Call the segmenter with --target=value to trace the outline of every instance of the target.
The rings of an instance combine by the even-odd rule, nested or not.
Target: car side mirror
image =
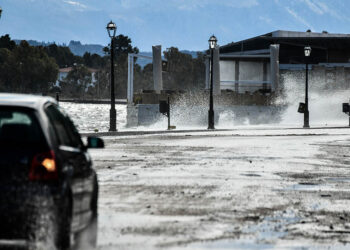
[[[101,138],[95,137],[88,137],[87,140],[87,148],[104,148],[104,142]]]

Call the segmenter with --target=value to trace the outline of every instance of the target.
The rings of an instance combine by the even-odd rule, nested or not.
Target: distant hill
[[[54,44],[54,42],[42,42],[44,41],[40,42],[35,40],[25,40],[27,41],[29,45],[34,46],[48,46],[52,44]],[[16,39],[14,40],[17,45],[21,43],[20,42],[23,40]],[[62,46],[66,46],[64,43]]]
[[[97,54],[101,56],[103,56],[104,55],[103,50],[104,46],[96,44],[87,44],[83,45],[80,41],[70,41],[69,45],[68,46],[73,54],[80,56],[82,56],[87,52],[89,52],[91,54]]]
[[[103,50],[104,46],[96,44],[83,44],[82,45],[80,41],[75,41],[71,40],[68,46],[70,49],[72,53],[79,56],[83,56],[87,51],[91,54],[97,54],[101,56],[104,56]],[[41,42],[33,40],[27,40],[28,43],[32,46],[48,46],[55,43],[56,42]],[[137,60],[137,64],[139,64],[142,68],[146,65],[150,63],[151,63],[151,61],[146,59],[138,58]],[[180,51],[180,52],[191,55],[194,58],[198,57],[197,56],[197,51],[193,51],[184,50]],[[152,56],[152,52],[138,52],[141,54],[147,56]],[[13,40],[18,44],[22,41],[20,40]],[[63,46],[67,46],[66,44],[58,44],[56,45]]]
[[[103,50],[104,46],[96,44],[87,44],[83,45],[80,41],[70,41],[69,45],[63,44],[56,44],[59,46],[66,46],[70,48],[71,52],[75,55],[82,56],[87,52],[91,53],[92,54],[97,54],[101,56],[103,56],[104,55]],[[27,40],[28,43],[32,46],[48,46],[52,44],[55,44],[55,42],[41,42],[33,40]],[[18,44],[22,41],[17,39],[13,40]]]

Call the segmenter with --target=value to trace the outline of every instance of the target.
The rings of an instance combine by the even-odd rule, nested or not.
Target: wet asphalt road
[[[100,180],[99,223],[99,249],[202,249],[211,248],[218,249],[241,248],[248,249],[265,248],[286,249],[313,248],[347,248],[350,240],[350,219],[349,215],[350,199],[350,177],[349,166],[350,134],[348,129],[329,129],[289,130],[258,130],[217,131],[213,133],[197,132],[186,132],[174,134],[109,136],[105,137],[106,149],[91,151]]]

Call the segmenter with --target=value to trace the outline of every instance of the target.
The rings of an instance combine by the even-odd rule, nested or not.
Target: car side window
[[[49,118],[55,131],[57,137],[60,145],[69,146],[77,148],[81,148],[82,144],[82,143],[78,134],[73,130],[74,126],[67,116],[64,115],[58,108],[53,105],[49,105],[45,110],[45,111]]]
[[[80,147],[81,148],[83,147],[83,143],[79,134],[79,133],[76,128],[74,124],[71,119],[67,116],[65,116],[68,129],[68,131],[70,135],[74,145],[76,145],[76,147]]]

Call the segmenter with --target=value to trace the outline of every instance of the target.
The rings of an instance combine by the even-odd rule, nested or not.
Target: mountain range
[[[86,52],[88,52],[92,54],[97,54],[101,56],[103,56],[104,55],[103,50],[104,46],[96,44],[84,44],[84,45],[79,41],[75,41],[71,40],[68,45],[64,44],[56,44],[59,46],[65,46],[70,48],[71,52],[75,55],[79,56],[83,56]],[[28,43],[32,46],[48,46],[52,44],[55,44],[55,42],[41,42],[34,40],[27,40]],[[17,39],[13,40],[18,44],[22,41],[18,39]]]
[[[65,46],[69,47],[71,51],[74,55],[81,56],[82,56],[87,52],[91,54],[97,54],[101,56],[105,56],[103,50],[104,46],[97,44],[83,44],[79,41],[75,41],[71,40],[68,45],[64,44],[56,44],[59,46]],[[55,42],[41,42],[34,40],[27,40],[28,43],[32,46],[48,46],[52,44],[55,44]],[[137,60],[137,64],[138,64],[143,68],[146,64],[150,63],[150,60],[140,58]],[[191,55],[194,58],[198,57],[197,56],[197,51],[182,50],[180,52]],[[152,56],[152,52],[140,52],[138,53],[147,56]],[[18,39],[17,39],[13,40],[18,44],[22,41]]]

